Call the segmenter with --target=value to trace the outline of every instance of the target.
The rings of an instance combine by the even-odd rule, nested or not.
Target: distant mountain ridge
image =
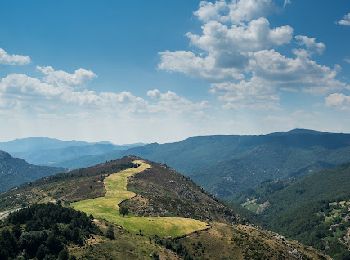
[[[10,153],[15,157],[22,158],[33,164],[62,167],[61,162],[65,161],[74,160],[82,156],[95,156],[114,151],[119,151],[142,145],[143,144],[117,145],[107,141],[98,142],[72,141],[63,141],[58,139],[43,137],[28,137],[30,138],[17,139],[12,141],[0,142],[0,149]]]
[[[160,144],[156,143],[140,146],[117,149],[105,146],[106,150],[102,149],[95,152],[90,152],[88,146],[82,146],[82,151],[70,156],[66,152],[59,162],[50,164],[50,165],[68,168],[72,169],[91,166],[99,163],[129,155],[134,155],[161,163],[165,163],[188,176],[212,193],[223,199],[235,199],[243,193],[248,193],[264,181],[297,178],[322,169],[335,167],[341,164],[350,162],[350,134],[322,132],[305,129],[294,129],[287,132],[278,132],[265,135],[220,135],[191,137],[179,142]],[[47,165],[49,161],[40,161]],[[99,146],[94,144],[92,150]]]
[[[76,146],[70,142],[66,148],[61,145],[59,149],[38,149],[31,153],[16,154],[38,164],[69,168],[71,169],[91,166],[99,163],[129,155],[134,155],[154,161],[167,164],[172,167],[190,177],[196,182],[217,196],[224,199],[234,199],[256,187],[264,181],[297,178],[325,168],[332,168],[344,163],[350,162],[350,134],[322,132],[305,129],[294,129],[287,132],[278,132],[265,135],[220,135],[191,137],[185,140],[172,143],[160,144],[156,143],[140,146],[127,146],[117,147],[106,143],[90,144],[78,142]],[[53,140],[46,140],[47,143]]]
[[[234,198],[243,192],[247,192],[264,181],[293,178],[298,178],[311,172],[326,168],[331,168],[344,163],[350,162],[350,134],[320,132],[303,129],[297,129],[285,132],[251,136],[226,135],[192,137],[180,142],[161,144],[156,143],[134,148],[120,152],[121,155],[132,154],[158,162],[165,163],[190,177],[209,191],[222,198],[227,199]]]
[[[29,164],[23,159],[14,158],[9,154],[3,151],[0,151],[0,180],[1,178],[0,187],[0,192],[5,191],[15,186],[17,186],[27,182],[30,182],[38,179],[44,177],[56,174],[65,170],[62,168],[39,166]]]

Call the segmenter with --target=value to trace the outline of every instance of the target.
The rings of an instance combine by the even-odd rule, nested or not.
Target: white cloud
[[[206,22],[212,20],[223,22],[230,22],[236,24],[242,22],[249,21],[263,16],[268,13],[273,5],[271,0],[243,0],[227,2],[222,0],[223,1],[217,1],[214,3],[206,1],[202,1],[198,10],[194,13],[198,18],[200,20]]]
[[[316,42],[316,38],[311,38],[307,36],[299,35],[298,35],[294,37],[296,39],[298,44],[302,46],[304,46],[310,51],[313,53],[322,54],[325,50],[326,47],[324,43],[318,42]]]
[[[342,19],[337,22],[338,25],[349,26],[350,26],[350,13],[349,13],[345,15],[344,16]]]
[[[25,65],[30,63],[30,61],[31,61],[29,56],[15,55],[8,54],[4,49],[0,48],[0,66],[1,64],[6,65]]]
[[[251,61],[251,69],[254,75],[263,79],[279,88],[296,88],[316,93],[327,93],[327,92],[346,88],[348,85],[336,79],[338,72],[338,68],[336,67],[332,69],[326,66],[317,64],[316,62],[312,60],[303,52],[297,52],[296,57],[292,58],[287,57],[273,50],[264,50],[253,54]]]
[[[177,51],[173,52],[169,51],[159,52],[161,60],[157,68],[171,72],[178,72],[183,73],[190,76],[213,80],[223,79],[228,78],[232,78],[239,79],[243,77],[238,70],[234,68],[221,68],[216,66],[216,61],[214,57],[210,56],[203,56],[205,57],[198,56],[192,52],[188,51]]]
[[[177,113],[178,111],[182,112],[185,111],[193,113],[194,112],[201,112],[208,107],[208,101],[193,102],[187,99],[176,94],[175,92],[169,91],[162,93],[157,89],[147,91],[147,96],[150,97],[153,102],[150,102],[149,109],[153,112],[162,112]]]
[[[198,35],[189,33],[187,35],[192,45],[207,53],[202,55],[187,51],[163,52],[159,52],[161,59],[158,67],[163,70],[185,73],[187,75],[209,79],[223,79],[225,78],[242,79],[242,72],[247,66],[249,59],[249,52],[261,50],[289,43],[293,34],[293,29],[289,26],[283,26],[271,29],[268,20],[264,18],[251,21],[245,25],[235,25],[229,26],[215,21],[211,21],[202,25],[202,35]]]
[[[293,28],[288,25],[273,28],[267,18],[263,17],[272,7],[272,1],[263,1],[243,0],[231,2],[222,1],[210,2],[201,2],[199,9],[194,13],[203,24],[200,34],[187,33],[193,51],[168,51],[160,53],[159,69],[174,72],[178,72],[195,77],[209,79],[211,86],[211,93],[215,93],[226,108],[270,108],[277,107],[280,102],[280,95],[282,91],[304,92],[323,95],[349,87],[349,85],[337,79],[341,67],[337,65],[332,68],[318,63],[311,58],[313,54],[322,54],[326,48],[325,44],[305,35],[294,36],[299,48],[294,50],[291,40],[293,36]],[[278,50],[282,46],[288,46],[292,51],[293,55],[284,55]],[[287,0],[284,4],[290,4]],[[266,106],[261,105],[266,102]]]
[[[92,91],[86,88],[75,88],[75,86],[83,84],[88,79],[96,76],[90,71],[83,69],[76,70],[73,74],[68,73],[64,71],[56,71],[49,67],[42,67],[38,68],[44,73],[44,78],[37,78],[31,77],[25,74],[10,74],[5,77],[0,79],[0,101],[2,109],[10,109],[15,108],[19,110],[28,109],[36,111],[41,110],[46,110],[46,113],[51,113],[50,109],[52,106],[54,114],[67,109],[70,111],[83,111],[91,109],[105,111],[108,113],[139,113],[152,114],[162,112],[169,112],[173,111],[177,114],[200,111],[206,108],[207,104],[205,101],[198,102],[193,102],[170,91],[162,93],[158,90],[152,90],[147,93],[149,100],[143,98],[126,91],[122,92],[100,92]]]
[[[96,74],[90,70],[82,69],[82,68],[75,70],[73,74],[60,70],[54,70],[54,68],[50,66],[37,66],[37,69],[45,75],[43,79],[44,82],[51,84],[59,86],[71,86],[80,85],[96,77]]]
[[[350,96],[345,95],[341,93],[335,93],[331,94],[325,98],[325,102],[327,106],[337,108],[343,110],[345,110],[350,109]]]
[[[278,107],[279,103],[279,97],[276,93],[274,88],[267,82],[262,79],[257,77],[253,77],[250,81],[243,80],[237,83],[227,82],[221,83],[217,83],[212,85],[211,92],[217,94],[219,98],[224,104],[224,108],[229,109],[251,108],[256,109],[274,109]]]
[[[251,21],[245,25],[236,25],[228,26],[216,21],[210,21],[202,26],[202,35],[198,35],[190,33],[187,34],[192,45],[208,52],[215,52],[221,49],[227,52],[231,52],[234,50],[238,52],[243,52],[256,51],[282,45],[290,42],[293,34],[293,29],[289,26],[283,26],[271,29],[269,21],[265,18],[260,18]]]

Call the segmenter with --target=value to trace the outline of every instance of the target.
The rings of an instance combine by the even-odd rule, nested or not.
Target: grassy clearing
[[[157,235],[163,237],[171,236],[172,237],[176,237],[188,234],[200,230],[206,229],[208,226],[206,223],[193,219],[177,217],[146,217],[126,216],[124,217],[119,214],[119,205],[122,201],[133,198],[136,194],[127,190],[127,186],[128,178],[151,167],[150,165],[140,160],[138,160],[133,162],[141,165],[137,168],[129,168],[118,173],[112,174],[104,180],[106,191],[105,196],[94,199],[83,200],[72,204],[71,205],[74,209],[82,211],[92,215],[96,218],[105,220],[123,227],[127,230],[135,233],[139,233],[141,229],[143,235]]]

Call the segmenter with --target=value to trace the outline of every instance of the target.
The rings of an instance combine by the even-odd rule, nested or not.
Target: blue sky
[[[257,134],[286,130],[297,127],[329,131],[350,132],[350,47],[350,4],[346,0],[327,1],[311,0],[307,1],[261,0],[219,1],[204,2],[189,0],[163,1],[159,0],[145,1],[12,1],[2,1],[0,11],[0,139],[5,140],[29,136],[49,136],[63,139],[110,140],[117,143],[173,141],[196,135],[219,134]]]

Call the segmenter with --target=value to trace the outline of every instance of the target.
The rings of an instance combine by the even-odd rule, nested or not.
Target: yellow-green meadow
[[[139,164],[139,167],[135,168],[129,168],[118,173],[110,174],[104,181],[106,192],[105,196],[94,199],[83,200],[70,205],[75,209],[92,215],[98,219],[102,219],[121,226],[129,231],[137,233],[141,230],[144,235],[157,235],[163,237],[169,236],[174,237],[182,236],[196,231],[206,229],[209,225],[204,222],[188,218],[176,217],[153,217],[123,216],[119,214],[119,205],[122,201],[133,198],[136,194],[127,190],[128,178],[151,167],[150,165],[141,160],[136,160],[132,163]]]

